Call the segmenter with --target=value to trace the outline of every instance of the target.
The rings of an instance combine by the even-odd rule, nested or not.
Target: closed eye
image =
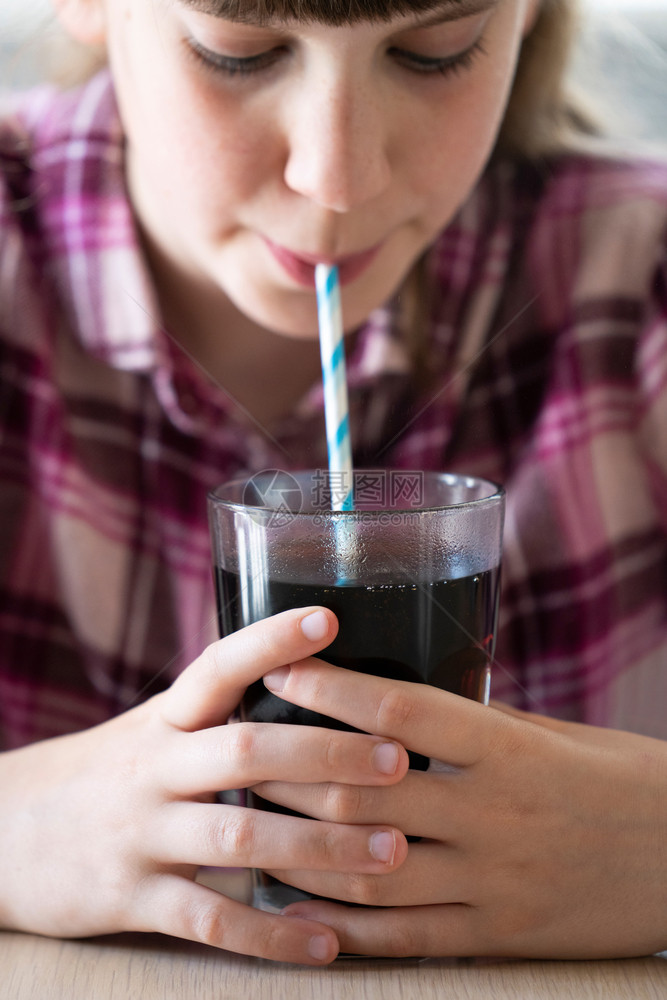
[[[406,68],[418,74],[439,74],[445,76],[462,72],[470,68],[478,56],[485,53],[482,39],[478,39],[474,44],[462,52],[447,57],[430,57],[393,46],[388,53],[398,62]]]
[[[268,71],[290,52],[287,45],[279,45],[255,55],[246,57],[235,57],[212,51],[193,38],[188,38],[186,42],[189,52],[207,69],[221,73],[230,78],[249,76]],[[394,46],[389,49],[388,54],[397,62],[412,72],[421,75],[436,75],[445,76],[457,74],[470,68],[478,56],[485,53],[482,39],[478,39],[475,43],[465,50],[450,56],[440,57],[432,57]]]
[[[202,64],[207,68],[231,77],[247,76],[269,70],[288,53],[287,46],[281,45],[249,57],[234,57],[214,52],[206,48],[193,38],[189,38],[186,43],[191,54]]]

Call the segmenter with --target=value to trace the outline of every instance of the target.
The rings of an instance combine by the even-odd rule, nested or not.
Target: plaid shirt
[[[522,707],[572,719],[667,735],[667,166],[573,154],[537,165],[495,164],[429,253],[427,264],[435,290],[429,333],[427,387],[416,385],[391,307],[371,315],[348,358],[353,444],[358,468],[454,469],[503,481],[508,493],[503,589],[493,686],[495,696]],[[321,388],[316,385],[278,430],[269,436],[179,350],[163,328],[124,186],[123,141],[109,80],[103,73],[79,91],[60,95],[43,90],[20,100],[0,126],[0,722],[3,745],[12,746],[97,723],[167,685],[216,635],[205,499],[208,489],[227,478],[262,468],[326,467]]]

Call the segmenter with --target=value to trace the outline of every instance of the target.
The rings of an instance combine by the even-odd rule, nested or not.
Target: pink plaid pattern
[[[471,198],[433,247],[427,260],[435,291],[428,334],[430,362],[426,384],[416,384],[391,306],[372,315],[348,360],[355,464],[358,468],[451,469],[503,481],[508,493],[504,581],[493,687],[495,696],[522,707],[572,719],[667,735],[667,165],[572,154],[539,165],[494,163]],[[276,434],[265,434],[178,349],[162,326],[123,184],[123,142],[109,80],[104,73],[77,92],[59,95],[44,90],[23,99],[0,122],[0,723],[3,745],[12,746],[97,723],[167,685],[216,635],[205,500],[208,489],[229,476],[270,468],[326,467],[321,388],[316,385]]]

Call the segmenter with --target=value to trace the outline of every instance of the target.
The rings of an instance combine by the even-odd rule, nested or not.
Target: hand
[[[381,738],[303,727],[242,724],[222,725],[236,706],[246,686],[271,668],[310,655],[333,641],[337,625],[333,613],[319,609],[299,609],[263,621],[212,645],[167,691],[102,726],[0,755],[0,926],[56,936],[79,936],[129,930],[158,931],[261,957],[320,965],[334,958],[339,948],[334,932],[325,925],[257,912],[193,881],[199,866],[296,867],[381,875],[399,866],[408,852],[403,835],[385,824],[342,826],[215,803],[215,791],[244,787],[260,780],[385,784],[399,780],[407,772],[408,756],[402,748]]]
[[[448,765],[408,774],[398,785],[371,788],[326,784],[300,785],[267,782],[256,790],[268,799],[329,822],[389,824],[423,840],[410,844],[407,861],[385,879],[366,874],[296,870],[271,872],[282,880],[316,894],[382,908],[360,909],[315,901],[291,905],[289,912],[330,924],[346,952],[384,956],[502,956],[556,958],[597,958],[649,954],[667,947],[667,744],[647,738],[487,707],[423,685],[399,683],[337,669],[316,660],[277,670],[265,678],[266,686],[286,700],[336,718],[362,730],[399,741],[406,747]]]

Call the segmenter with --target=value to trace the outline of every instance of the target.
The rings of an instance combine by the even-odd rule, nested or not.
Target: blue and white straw
[[[349,415],[340,293],[337,268],[318,263],[315,270],[315,276],[317,295],[320,345],[323,379],[325,414],[332,506],[334,510],[352,510],[354,505],[353,494],[353,471],[350,440]]]

